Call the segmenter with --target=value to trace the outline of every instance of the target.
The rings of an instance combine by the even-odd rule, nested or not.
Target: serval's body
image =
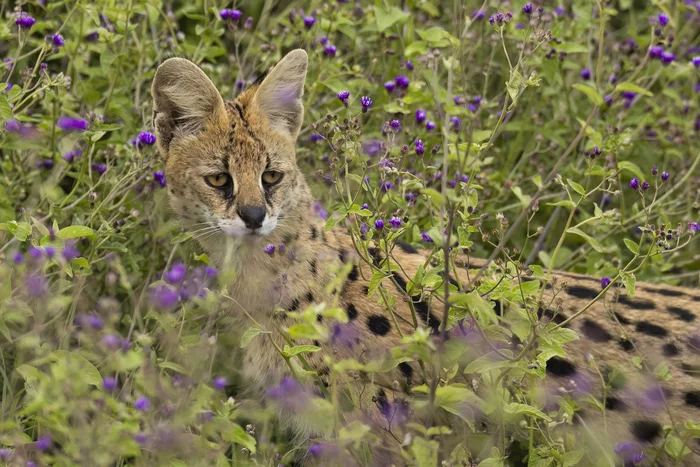
[[[347,325],[328,319],[329,337],[319,344],[323,351],[306,355],[308,362],[326,385],[331,383],[323,356],[332,355],[335,362],[350,357],[363,363],[384,358],[390,348],[401,344],[398,327],[405,336],[415,333],[414,315],[419,317],[418,326],[439,334],[444,305],[439,298],[444,287],[410,297],[405,290],[426,256],[413,247],[401,242],[388,253],[374,243],[365,246],[353,241],[344,226],[325,232],[323,220],[314,212],[314,200],[295,159],[295,142],[303,120],[302,94],[307,62],[306,53],[298,50],[287,55],[265,78],[232,102],[224,103],[213,84],[193,63],[180,59],[167,60],[159,69],[154,80],[154,119],[160,151],[164,155],[171,204],[187,229],[205,232],[200,241],[218,267],[238,272],[228,291],[234,302],[230,312],[249,325],[250,316],[265,327],[283,329],[296,322],[276,310],[299,311],[321,302],[344,308],[349,318]],[[616,443],[630,441],[645,449],[663,440],[663,426],[690,420],[700,421],[700,386],[694,372],[700,371],[695,320],[700,304],[700,292],[662,285],[638,284],[634,298],[612,291],[569,325],[578,331],[582,339],[566,345],[571,361],[556,357],[547,363],[548,405],[559,393],[587,392],[602,401],[601,377],[593,370],[590,357],[603,372],[615,368],[627,375],[626,384],[607,390],[605,423],[587,406],[571,427],[581,439],[590,437],[588,445],[609,447]],[[356,418],[372,425],[382,441],[372,446],[373,465],[403,464],[390,453],[399,452],[405,435],[387,414],[386,407],[412,399],[410,388],[430,381],[415,362],[401,362],[393,371],[373,373],[349,372],[351,381],[339,382],[365,398],[364,410],[348,415],[346,422]],[[258,394],[276,385],[291,372],[272,342],[281,348],[285,343],[278,332],[254,338],[248,346],[243,363],[244,375]],[[541,303],[552,304],[555,296],[563,300],[557,314],[555,305],[540,307],[540,315],[559,324],[601,292],[599,279],[559,272],[554,286],[547,286]],[[396,298],[392,317],[377,296],[367,297],[371,273],[388,255],[402,268],[385,281],[387,299]],[[674,378],[662,384],[630,364],[634,355],[644,355],[645,368],[655,368],[659,362],[667,362]],[[469,284],[483,260],[462,260],[451,280],[453,292]],[[291,413],[282,416],[302,440],[318,433]],[[485,346],[472,329],[452,329],[448,336]],[[685,462],[696,463],[700,458],[692,454]],[[498,307],[499,314],[507,315],[509,307]],[[329,288],[335,277],[347,277]],[[670,461],[662,455],[657,462],[665,464]]]

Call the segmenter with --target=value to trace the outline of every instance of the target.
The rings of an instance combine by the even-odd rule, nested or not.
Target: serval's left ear
[[[296,139],[303,123],[304,109],[301,99],[304,91],[304,85],[308,64],[308,57],[306,52],[300,48],[290,52],[271,70],[257,90],[255,96],[255,103],[258,108],[267,119],[271,127],[277,130],[291,134],[292,138]]]

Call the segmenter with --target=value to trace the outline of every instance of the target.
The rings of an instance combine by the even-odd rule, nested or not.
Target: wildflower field
[[[169,57],[186,57],[202,67],[226,100],[235,98],[292,49],[306,49],[310,60],[304,96],[305,118],[297,145],[297,159],[318,201],[314,211],[330,229],[352,223],[357,241],[386,246],[401,241],[432,253],[436,270],[449,270],[451,253],[492,259],[491,270],[540,280],[554,269],[592,275],[604,289],[633,295],[638,281],[700,288],[700,251],[697,233],[700,216],[700,2],[674,0],[406,1],[20,0],[0,5],[0,466],[270,466],[313,465],[367,465],[367,446],[374,438],[366,423],[338,423],[342,402],[286,379],[266,389],[265,400],[244,390],[239,364],[249,342],[275,332],[285,333],[284,359],[301,369],[304,355],[320,350],[303,339],[330,339],[328,326],[315,319],[318,314],[348,320],[331,309],[298,310],[292,329],[264,329],[252,320],[244,327],[227,312],[227,284],[240,272],[217,268],[197,242],[199,233],[183,230],[168,203],[168,187],[152,124],[151,85],[157,66]],[[453,415],[442,425],[402,415],[405,435],[396,451],[408,466],[553,466],[634,464],[658,458],[651,452],[627,454],[625,446],[605,447],[605,463],[557,429],[569,427],[582,406],[565,393],[553,411],[513,380],[544,381],[547,359],[567,354],[561,345],[576,338],[574,330],[495,364],[473,354],[456,357],[434,343],[423,328],[404,338],[403,356],[435,375],[433,387],[414,388],[435,410]],[[447,328],[475,325],[503,349],[512,343],[487,302],[500,299],[512,304],[539,293],[534,287],[510,288],[487,273],[477,285],[476,316],[457,308],[450,310]],[[325,437],[300,446],[290,437],[273,406],[284,399],[326,427]],[[679,465],[691,453],[684,445],[700,435],[700,425],[689,424],[683,432],[667,430],[659,451]],[[389,371],[331,359],[327,360],[336,383],[349,371]],[[486,385],[498,396],[469,414],[460,408]],[[372,301],[380,301],[389,274],[372,275]],[[546,323],[521,321],[521,337],[544,334]],[[442,287],[438,272],[415,279],[425,289]],[[660,381],[674,378],[673,371],[651,368]],[[453,288],[458,305],[475,297]],[[445,440],[458,432],[465,443],[451,444]]]

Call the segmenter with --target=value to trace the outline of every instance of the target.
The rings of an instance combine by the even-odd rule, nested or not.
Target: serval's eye
[[[262,180],[263,184],[269,186],[277,184],[281,180],[283,176],[283,172],[271,171],[267,171],[262,174]]]
[[[211,187],[218,189],[223,189],[228,187],[231,183],[231,179],[229,175],[225,173],[217,173],[219,174],[211,175],[204,177],[206,183]]]

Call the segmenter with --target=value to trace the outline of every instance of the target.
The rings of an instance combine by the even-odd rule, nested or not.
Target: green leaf
[[[165,361],[160,363],[159,362],[158,366],[164,369],[169,369],[181,374],[185,375],[189,375],[189,372],[182,366],[176,363],[172,362]]]
[[[170,242],[171,245],[176,244],[182,243],[192,238],[193,236],[191,233],[187,232],[183,232],[174,237]]]
[[[348,440],[352,441],[362,439],[364,435],[370,432],[371,428],[370,426],[366,425],[359,421],[353,421],[348,425],[340,429],[339,434],[339,439],[344,440]]]
[[[243,428],[236,424],[232,424],[232,427],[230,431],[226,431],[222,434],[222,438],[226,441],[235,443],[241,445],[249,450],[252,454],[256,454],[256,441],[253,437],[246,433]]]
[[[286,344],[283,351],[285,357],[289,358],[302,353],[311,353],[320,351],[321,349],[320,347],[313,345],[300,345],[289,348]]]
[[[570,228],[565,232],[577,235],[585,239],[591,246],[594,250],[600,253],[603,252],[601,244],[594,238],[577,228]]]
[[[489,325],[491,322],[495,322],[497,321],[492,302],[488,301],[481,297],[477,291],[473,291],[469,293],[453,294],[449,296],[449,303],[465,306],[470,312],[474,316],[485,325]]]
[[[615,91],[619,92],[628,91],[637,93],[649,97],[653,97],[653,93],[639,86],[632,83],[627,82],[623,82],[616,85]]]
[[[438,455],[439,443],[434,440],[427,440],[420,437],[416,437],[411,444],[411,451],[412,451],[415,463],[419,467],[436,467],[438,464]]]
[[[625,170],[631,172],[635,176],[641,179],[645,178],[644,177],[643,173],[639,167],[635,164],[631,162],[627,161],[619,161],[617,165],[620,170]]]
[[[405,22],[410,16],[410,14],[395,6],[392,6],[388,11],[381,8],[375,9],[375,18],[378,32],[383,32],[396,24]]]
[[[682,440],[672,433],[669,433],[664,444],[665,449],[667,453],[675,459],[681,459],[689,455],[692,451],[686,446]]]
[[[547,415],[540,410],[532,406],[526,404],[516,403],[510,403],[504,407],[504,412],[514,414],[521,414],[530,416],[544,420],[548,421],[552,420]]]
[[[522,74],[516,69],[512,69],[508,82],[506,84],[507,90],[509,94],[512,101],[515,101],[518,95],[524,80]]]
[[[246,330],[241,338],[240,347],[243,348],[247,347],[254,337],[262,333],[266,333],[266,331],[262,328],[257,325],[253,325]]]
[[[50,355],[51,359],[56,362],[63,362],[68,367],[74,370],[77,370],[81,380],[88,384],[100,387],[102,384],[102,378],[100,373],[94,365],[84,357],[77,353],[64,350],[55,350]]]
[[[505,367],[512,366],[512,362],[502,357],[495,352],[491,352],[481,357],[480,357],[473,361],[465,368],[464,373],[467,374],[482,373]],[[511,352],[505,351],[503,353],[509,353]]]
[[[308,339],[313,340],[321,338],[322,336],[318,329],[314,325],[310,323],[299,323],[294,325],[289,328],[288,332],[291,338],[295,340],[298,339]]]
[[[553,203],[547,203],[548,206],[559,206],[571,208],[575,208],[576,207],[575,203],[570,200],[563,200]]]
[[[450,386],[438,387],[435,394],[435,404],[448,412],[458,416],[468,424],[473,427],[474,419],[474,410],[472,407],[476,405],[478,407],[483,405],[481,399],[469,389],[465,387],[457,385],[448,385]]]
[[[428,45],[422,41],[415,41],[410,44],[404,49],[404,55],[409,58],[416,56],[428,54],[429,50]]]
[[[602,96],[592,87],[584,84],[573,84],[572,87],[584,93],[593,103],[595,105],[599,106],[603,104],[604,100]]]
[[[639,254],[639,248],[638,244],[630,239],[626,238],[623,239],[623,240],[628,249],[634,254],[637,255]]]
[[[670,374],[668,365],[662,362],[658,364],[655,368],[653,372],[656,378],[662,381],[667,381],[671,379],[672,375]]]
[[[85,237],[95,237],[95,233],[93,229],[86,226],[75,225],[73,226],[69,226],[62,229],[57,233],[58,237],[64,240]]]
[[[13,118],[13,114],[11,108],[7,99],[5,96],[0,94],[0,122],[9,120]]]
[[[578,450],[574,451],[570,451],[564,454],[562,461],[564,467],[569,467],[577,465],[583,457],[585,453],[583,450]]]
[[[585,196],[586,192],[583,186],[575,182],[570,179],[567,179],[567,182],[575,192],[582,196]]]
[[[421,189],[421,193],[428,196],[431,200],[433,204],[436,208],[440,208],[445,202],[445,198],[441,193],[434,189],[430,188]]]
[[[24,379],[27,383],[31,384],[41,379],[43,373],[36,368],[27,364],[22,364],[15,369]]]
[[[626,290],[628,296],[633,296],[635,292],[636,280],[636,276],[632,273],[625,273],[621,275],[621,280],[625,286]]]

